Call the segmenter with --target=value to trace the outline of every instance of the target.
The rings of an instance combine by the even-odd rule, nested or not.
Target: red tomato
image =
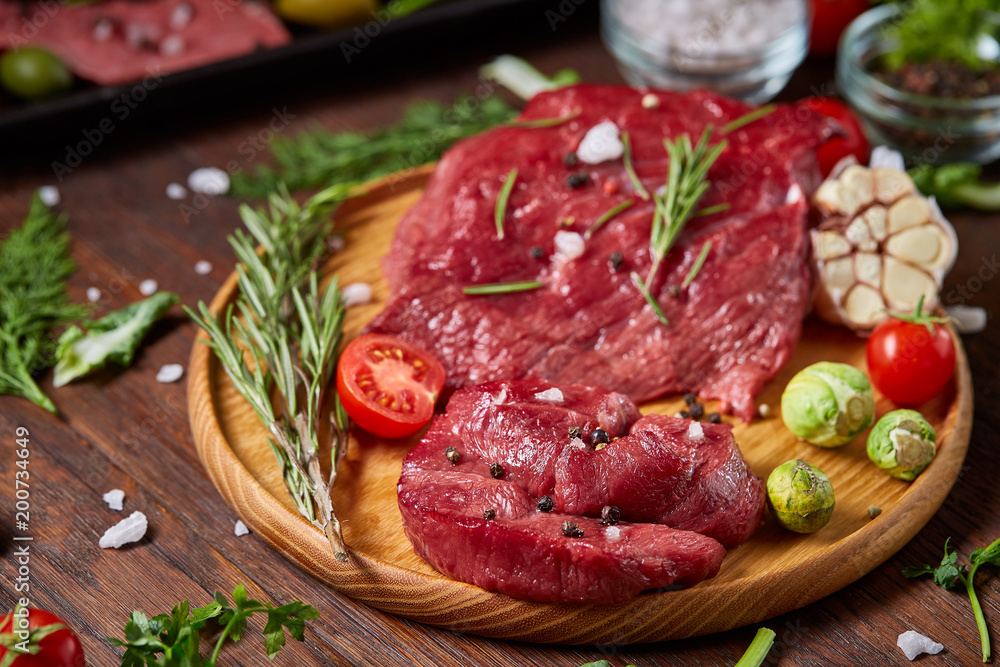
[[[364,430],[384,438],[396,439],[414,434],[430,421],[436,401],[444,385],[445,372],[441,364],[428,352],[392,336],[379,334],[365,334],[352,341],[342,353],[337,370],[337,388],[340,399],[349,416]]]
[[[27,619],[15,618],[15,613],[19,613],[24,609],[19,607],[15,612],[10,612],[0,620],[0,664],[16,667],[85,667],[86,663],[82,646],[79,639],[63,620],[48,611],[27,608]],[[26,636],[16,633],[25,630],[29,633],[27,637],[28,646],[38,646],[38,652],[33,654],[22,652],[16,649],[16,645],[24,640]]]
[[[829,56],[835,54],[842,33],[855,18],[872,7],[870,0],[813,0],[812,5],[813,17],[810,38],[810,54],[816,56]]]
[[[848,106],[840,100],[823,97],[809,97],[804,102],[806,107],[835,121],[844,132],[829,139],[817,149],[817,156],[823,177],[827,177],[837,163],[848,155],[854,155],[860,164],[868,164],[871,150],[860,122]]]
[[[936,320],[924,318],[926,324],[892,317],[876,326],[867,343],[867,362],[872,383],[884,395],[897,404],[916,405],[932,399],[942,391],[952,376],[956,362],[955,346],[950,331]]]

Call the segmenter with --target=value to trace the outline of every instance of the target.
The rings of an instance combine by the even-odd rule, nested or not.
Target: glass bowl
[[[687,0],[601,0],[601,32],[604,43],[615,59],[625,79],[633,86],[680,90],[705,88],[755,104],[768,101],[784,88],[794,71],[804,60],[809,47],[810,7],[808,0],[777,0],[720,4],[717,12],[707,5]],[[736,47],[735,34],[745,41],[743,47]],[[767,11],[772,6],[780,11]]]
[[[913,94],[887,85],[872,73],[879,58],[897,46],[886,30],[903,15],[900,4],[888,4],[868,11],[856,19],[842,35],[837,57],[836,80],[841,94],[858,114],[873,145],[883,144],[899,150],[912,165],[946,162],[969,161],[985,164],[1000,157],[1000,95],[968,99],[951,99]],[[1000,13],[984,12],[982,18],[984,33],[979,51],[1000,63],[1000,45],[991,34],[1000,34]]]

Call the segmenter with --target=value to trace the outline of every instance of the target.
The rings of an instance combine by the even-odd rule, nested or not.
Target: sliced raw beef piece
[[[745,464],[727,426],[706,424],[700,437],[691,421],[660,416],[641,417],[633,403],[623,395],[583,386],[556,387],[542,380],[493,381],[457,391],[417,446],[404,458],[398,497],[404,528],[418,555],[447,576],[520,598],[546,602],[619,603],[643,590],[696,583],[717,573],[727,546],[735,546],[749,537],[759,524],[763,507],[763,485]],[[599,517],[604,504],[621,508],[622,522],[604,526]],[[601,449],[585,444],[599,427],[613,439]],[[541,512],[538,500],[546,494],[555,499],[553,512]],[[566,536],[562,528],[568,520],[583,532],[582,536]],[[462,457],[454,464],[444,454],[452,446]],[[618,452],[624,465],[606,470]]]
[[[640,91],[622,87],[580,85],[536,95],[521,116],[524,120],[576,115],[572,120],[548,128],[501,127],[459,143],[443,156],[421,200],[401,220],[384,268],[392,293],[384,311],[368,327],[372,331],[396,334],[433,352],[447,368],[449,386],[459,387],[494,379],[538,377],[560,384],[577,383],[607,387],[641,401],[679,390],[721,399],[723,408],[749,421],[754,411],[754,396],[790,357],[809,303],[807,195],[819,182],[813,149],[833,131],[829,123],[802,106],[779,105],[774,112],[725,136],[728,146],[709,173],[711,185],[700,206],[729,205],[724,212],[693,218],[668,254],[651,288],[671,324],[660,323],[629,277],[633,270],[645,278],[651,264],[649,249],[653,204],[638,197],[619,158],[595,165],[565,164],[590,128],[608,119],[630,134],[636,171],[649,192],[663,186],[669,162],[662,141],[687,133],[696,139],[708,124],[718,128],[752,108],[702,90],[687,94],[657,92],[658,108],[644,108]],[[583,233],[603,214],[628,199],[636,203],[607,222],[585,243],[582,255],[571,259],[555,245],[557,232]],[[539,290],[489,296],[464,295],[463,286],[533,280],[543,283]],[[506,210],[503,241],[496,232],[495,207],[502,184],[515,167],[518,176]],[[707,260],[689,287],[676,293],[706,243],[711,243]],[[582,186],[570,187],[567,179],[576,172],[586,177]],[[611,261],[614,252],[622,257],[619,266]]]
[[[76,75],[102,85],[113,85],[138,82],[150,77],[155,81],[159,76],[249,54],[261,48],[273,48],[290,42],[290,35],[267,3],[250,0],[112,0],[58,6],[54,12],[45,3],[17,3],[0,0],[0,50],[28,45],[46,48],[57,54]]]

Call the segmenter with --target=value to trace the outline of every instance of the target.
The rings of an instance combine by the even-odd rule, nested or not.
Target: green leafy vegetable
[[[576,83],[580,81],[580,76],[575,70],[569,69],[560,70],[552,77],[547,77],[527,61],[521,58],[510,55],[501,55],[491,62],[481,67],[480,72],[484,77],[494,80],[507,88],[516,95],[527,101],[540,92],[551,90]]]
[[[1000,183],[989,183],[981,181],[982,167],[974,163],[960,162],[935,167],[925,164],[910,170],[909,173],[918,189],[927,196],[933,195],[943,207],[954,207],[967,206],[985,211],[1000,211]]]
[[[250,618],[255,614],[266,614],[266,622],[263,632],[268,659],[273,659],[286,642],[286,630],[295,640],[304,641],[305,621],[319,618],[319,612],[313,607],[297,601],[277,607],[248,598],[245,588],[241,583],[232,592],[232,604],[222,592],[216,592],[214,601],[203,607],[191,608],[187,599],[174,606],[170,614],[161,614],[149,619],[140,611],[133,611],[124,629],[125,640],[108,638],[115,646],[126,647],[121,663],[122,667],[215,667],[222,647],[227,640],[240,641]],[[200,632],[213,618],[223,629],[210,657],[206,659],[199,654]]]
[[[278,166],[258,168],[255,173],[240,173],[233,177],[229,195],[237,197],[267,198],[281,184],[291,192],[334,184],[355,185],[395,172],[413,168],[435,160],[456,141],[512,119],[517,112],[499,97],[494,96],[481,100],[471,97],[461,98],[449,109],[435,102],[419,102],[410,106],[399,123],[371,133],[340,132],[336,134],[320,128],[291,137],[277,137],[269,144]]]
[[[486,295],[512,293],[533,290],[541,288],[543,284],[537,281],[521,281],[518,282],[483,284],[463,287],[463,293],[470,295]]]
[[[350,559],[330,497],[339,465],[347,449],[348,417],[334,391],[329,430],[323,408],[331,378],[335,372],[345,308],[335,279],[321,290],[317,271],[327,250],[326,240],[332,228],[331,213],[348,194],[347,186],[335,186],[318,193],[300,207],[286,192],[272,193],[267,210],[241,206],[240,213],[250,236],[238,230],[229,239],[240,263],[237,267],[239,291],[234,304],[215,314],[201,301],[196,312],[184,309],[209,335],[201,340],[213,349],[237,389],[273,436],[268,441],[281,467],[285,485],[299,512],[325,534],[339,562]],[[320,433],[323,426],[330,449],[330,472],[325,477],[322,471]]]
[[[984,26],[988,25],[978,14],[983,11],[996,11],[1000,6],[997,0],[912,0],[905,3],[898,20],[888,25],[886,37],[898,46],[884,56],[885,65],[890,69],[896,69],[907,63],[925,63],[929,61],[957,62],[975,71],[982,71],[988,64],[980,55],[979,50],[980,37],[984,34]]]
[[[59,387],[105,365],[110,361],[125,367],[130,366],[143,338],[155,322],[161,318],[180,298],[171,292],[159,292],[146,299],[109,314],[99,320],[85,323],[86,333],[78,326],[70,326],[58,340],[53,385]]]
[[[958,552],[950,549],[950,537],[944,545],[944,557],[937,567],[926,564],[921,566],[907,566],[901,571],[904,577],[915,578],[931,574],[936,585],[948,590],[953,590],[961,584],[969,596],[981,640],[983,663],[988,662],[991,652],[989,633],[984,614],[974,587],[975,577],[980,566],[985,565],[1000,567],[1000,539],[996,540],[986,547],[976,549],[970,554],[969,566],[958,564]]]
[[[56,407],[38,386],[32,375],[53,365],[56,345],[52,335],[53,329],[85,317],[88,311],[84,306],[68,304],[66,282],[75,268],[69,254],[70,237],[66,230],[66,217],[53,215],[36,194],[33,198],[28,215],[20,227],[12,231],[0,245],[0,393],[24,397],[51,412],[56,413]]]
[[[504,224],[506,215],[506,211],[509,198],[517,179],[518,174],[518,170],[515,168],[510,171],[503,184],[499,193],[495,206],[495,222],[498,239],[503,240],[504,236]]]

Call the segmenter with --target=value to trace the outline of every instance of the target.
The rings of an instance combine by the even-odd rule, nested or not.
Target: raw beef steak
[[[668,160],[663,141],[687,132],[695,141],[708,124],[718,128],[748,112],[752,107],[703,91],[684,94],[657,92],[658,108],[644,108],[640,91],[623,87],[579,85],[537,95],[522,114],[522,120],[574,116],[570,121],[544,128],[501,127],[461,142],[446,153],[431,178],[424,196],[400,222],[384,268],[392,293],[385,309],[369,326],[370,331],[395,334],[433,352],[446,368],[451,388],[496,379],[539,377],[558,384],[580,383],[620,391],[640,402],[671,391],[695,391],[748,421],[754,413],[754,396],[790,357],[809,303],[807,195],[819,182],[813,149],[833,131],[827,122],[803,107],[782,105],[768,115],[726,135],[728,146],[709,173],[711,186],[699,206],[729,205],[725,212],[693,218],[666,257],[651,288],[670,323],[662,325],[630,279],[633,270],[645,278],[651,264],[649,249],[653,204],[638,197],[619,158],[594,165],[574,163],[576,149],[589,129],[608,119],[630,135],[635,168],[646,189],[653,192],[665,182]],[[589,239],[577,257],[555,242],[557,233],[582,235],[604,213],[631,198],[636,204],[612,218]],[[467,285],[540,280],[540,290],[477,297],[462,292]],[[513,168],[519,170],[506,210],[503,239],[498,238],[494,212],[501,186]],[[706,262],[689,287],[678,290],[705,244],[712,242]]]
[[[558,387],[540,380],[492,381],[457,391],[417,446],[405,458],[397,491],[404,528],[418,555],[447,576],[516,597],[545,602],[617,603],[646,590],[673,585],[691,585],[717,573],[726,549],[745,541],[759,525],[764,503],[763,484],[745,464],[727,425],[711,425],[663,416],[642,417],[626,396],[580,385]],[[621,523],[606,525],[600,518],[605,505],[619,508]],[[600,449],[588,444],[596,430],[603,429],[611,441]],[[582,531],[582,537],[563,534],[566,520]],[[461,459],[455,464],[445,455],[450,446],[457,450]],[[541,511],[539,503],[547,495],[552,501],[551,511]]]

